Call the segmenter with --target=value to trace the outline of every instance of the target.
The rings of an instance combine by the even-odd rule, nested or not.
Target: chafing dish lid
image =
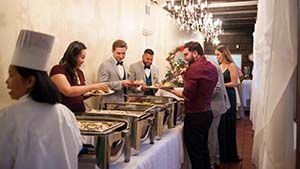
[[[88,112],[85,113],[90,114],[97,114],[112,115],[120,115],[134,117],[140,117],[145,115],[145,112],[139,111],[129,111],[113,110],[96,110],[94,109]]]
[[[114,131],[120,127],[124,126],[125,122],[106,121],[86,120],[78,120],[77,118],[77,124],[82,134],[93,135],[97,135],[106,134],[110,133]]]

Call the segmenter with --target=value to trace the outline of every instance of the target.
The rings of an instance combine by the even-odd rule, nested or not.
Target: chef
[[[49,78],[46,69],[47,64],[54,40],[54,37],[46,34],[25,30],[21,30],[17,42],[14,54],[8,70],[8,76],[6,83],[11,98],[18,101],[16,103],[1,110],[0,111],[0,169],[77,169],[77,156],[82,144],[80,137],[80,132],[78,128],[74,114],[68,108],[63,105],[58,103],[60,96],[59,91]]]

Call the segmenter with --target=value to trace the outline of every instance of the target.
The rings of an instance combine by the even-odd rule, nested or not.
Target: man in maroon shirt
[[[213,115],[211,111],[211,101],[213,92],[215,87],[218,80],[218,75],[216,67],[204,57],[203,49],[199,43],[191,41],[184,45],[184,58],[189,64],[189,66],[183,75],[184,83],[184,88],[183,92],[174,90],[166,90],[180,97],[184,98],[185,111],[184,126],[183,130],[184,134],[184,139],[191,162],[192,166],[192,169],[210,169],[210,162],[207,143],[208,139],[208,132],[213,119]]]

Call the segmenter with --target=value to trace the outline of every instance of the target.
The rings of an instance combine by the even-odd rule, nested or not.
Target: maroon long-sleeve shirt
[[[205,59],[207,58],[201,57],[200,58],[194,61],[188,68],[184,74],[184,86],[183,95],[184,95],[186,99],[184,101],[185,109],[186,113],[190,113],[205,112],[211,110],[211,100],[214,89],[218,80],[218,75],[216,67],[210,62]]]

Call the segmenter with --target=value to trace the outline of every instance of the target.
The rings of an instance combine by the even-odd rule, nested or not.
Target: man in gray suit
[[[218,134],[218,128],[220,120],[221,115],[223,114],[230,108],[230,104],[226,89],[224,85],[224,81],[222,72],[219,66],[211,60],[207,59],[216,66],[218,74],[218,81],[213,93],[211,105],[212,110],[214,118],[209,130],[208,145],[209,152],[211,165],[211,169],[215,169],[214,168],[215,165],[219,165],[219,155]]]
[[[141,87],[134,88],[130,91],[133,92],[134,94],[143,95],[150,95],[154,96],[157,91],[158,90],[146,88],[149,86],[159,83],[158,79],[159,75],[159,70],[156,66],[152,65],[154,53],[153,50],[149,49],[146,49],[142,57],[142,60],[137,62],[130,65],[129,70],[129,80],[135,81],[136,80],[142,80],[146,83],[140,86]]]
[[[126,80],[126,72],[125,68],[123,64],[123,60],[125,57],[127,49],[127,45],[125,41],[121,40],[117,40],[113,43],[112,48],[112,52],[113,56],[101,64],[98,70],[98,81],[101,82],[107,82],[108,87],[109,86],[111,90],[115,91],[115,93],[110,95],[104,96],[101,97],[101,102],[123,102],[127,99],[126,98],[127,87],[131,85],[133,83],[129,80]]]

